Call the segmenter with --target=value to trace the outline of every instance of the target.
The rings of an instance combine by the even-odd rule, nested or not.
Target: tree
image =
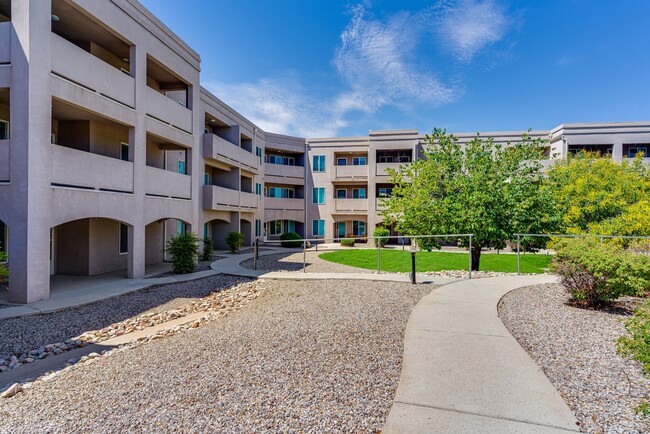
[[[559,161],[548,171],[548,183],[557,201],[558,208],[563,217],[563,224],[567,232],[576,233],[591,233],[603,235],[650,235],[650,168],[644,165],[641,159],[642,155],[637,156],[633,161],[618,163],[609,158],[601,158],[597,155],[588,153],[580,153],[563,161]]]
[[[394,187],[391,196],[382,200],[385,208],[382,214],[385,220],[396,222],[398,231],[406,235],[437,234],[473,234],[472,247],[472,270],[479,270],[481,250],[488,247],[503,248],[508,240],[517,232],[542,233],[554,229],[559,221],[551,190],[544,188],[541,160],[544,150],[544,142],[524,134],[520,143],[504,146],[494,143],[492,138],[483,139],[479,134],[463,147],[458,142],[458,138],[439,129],[434,129],[432,135],[427,135],[425,141],[424,158],[389,172]],[[461,239],[461,245],[468,246],[468,239]]]

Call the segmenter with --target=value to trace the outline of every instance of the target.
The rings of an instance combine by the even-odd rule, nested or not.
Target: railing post
[[[468,278],[471,279],[472,277],[472,248],[473,250],[472,241],[472,236],[470,233],[469,238],[469,270]]]
[[[254,270],[258,269],[257,268],[258,254],[259,248],[258,243],[259,245],[259,239],[256,239],[254,243],[254,251],[253,260]]]
[[[414,248],[410,250],[411,256],[411,282],[412,284],[416,284],[416,249]]]
[[[520,272],[520,236],[518,233],[517,238],[517,273],[519,276]]]
[[[378,241],[377,244],[377,269],[379,275],[380,273],[380,245],[381,245]]]
[[[303,240],[303,272],[306,273],[306,240]]]

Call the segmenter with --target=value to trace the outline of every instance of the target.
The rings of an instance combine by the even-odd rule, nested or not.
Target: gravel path
[[[278,254],[259,256],[257,269],[268,271],[301,271],[303,268],[303,252],[295,253],[288,252]],[[306,252],[306,271],[317,273],[325,272],[340,273],[350,272],[361,273],[373,273],[373,270],[354,267],[323,260],[318,256],[324,252],[321,251],[317,252]],[[242,267],[253,269],[253,260],[249,259],[241,263]]]
[[[236,282],[247,279],[218,275],[196,281],[158,286],[76,308],[66,309],[52,314],[28,316],[0,321],[0,359],[8,359],[11,355],[25,353],[45,345],[61,341],[81,334],[86,331],[103,328],[109,325],[146,312],[172,309],[188,303],[188,299],[204,296],[215,290],[231,286]]]
[[[577,415],[583,431],[592,432],[636,433],[650,432],[650,418],[634,414],[634,409],[649,392],[650,380],[642,376],[640,366],[637,362],[617,356],[614,343],[625,331],[622,321],[628,317],[620,312],[610,312],[579,309],[566,304],[568,298],[562,286],[557,284],[521,288],[506,295],[499,305],[499,313],[505,325],[522,346],[543,369],[551,381]]]
[[[405,325],[412,308],[433,286],[385,282],[314,282],[270,281],[260,283],[266,288],[244,308],[194,329],[79,365],[48,382],[36,383],[28,390],[10,399],[0,400],[0,432],[287,432],[376,432],[380,430],[390,408],[399,378]]]

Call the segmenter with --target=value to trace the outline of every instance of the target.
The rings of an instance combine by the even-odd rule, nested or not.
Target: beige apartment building
[[[386,169],[413,162],[420,155],[424,136],[415,130],[372,131],[366,137],[309,139],[266,133],[200,86],[200,56],[135,0],[0,0],[0,248],[10,255],[10,302],[27,303],[49,298],[52,275],[91,276],[119,271],[129,278],[143,278],[147,267],[164,261],[164,242],[177,232],[190,231],[212,239],[216,248],[223,248],[225,236],[232,231],[242,231],[247,245],[258,239],[274,239],[293,230],[306,237],[364,236],[381,224],[378,199],[392,191]],[[533,135],[549,140],[549,156],[560,158],[584,148],[621,160],[650,149],[650,122],[566,124],[547,131],[532,131]],[[486,133],[499,142],[517,141],[522,131]],[[462,142],[471,139],[475,134],[458,134]]]

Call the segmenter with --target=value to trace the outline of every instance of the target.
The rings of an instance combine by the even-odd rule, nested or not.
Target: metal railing
[[[295,240],[266,240],[262,242],[255,240],[254,245],[253,264],[253,268],[257,270],[260,244],[266,245],[271,244],[278,244],[290,242],[296,243],[298,242],[302,243],[303,263],[302,271],[306,273],[306,255],[308,251],[318,252],[337,251],[342,249],[340,248],[333,249],[329,248],[323,248],[322,244],[327,243],[336,243],[346,239],[362,240],[368,243],[375,240],[381,240],[376,244],[377,258],[377,273],[381,275],[381,255],[382,245],[385,245],[387,241],[393,239],[406,240],[410,246],[410,251],[414,256],[416,247],[414,243],[417,239],[442,239],[467,237],[469,246],[468,274],[468,278],[472,279],[472,244],[473,234],[440,234],[438,235],[420,235],[378,236],[368,236],[340,237],[334,238],[318,237],[309,239]],[[414,263],[412,258],[412,282],[415,283]],[[403,251],[407,243],[401,243]],[[318,248],[320,242],[322,248]]]
[[[581,234],[526,234],[518,233],[513,235],[517,237],[517,274],[521,273],[520,251],[521,249],[521,238],[523,237],[558,238],[596,238],[600,239],[600,244],[602,244],[604,239],[646,239],[650,241],[650,236],[636,236],[614,235]]]

